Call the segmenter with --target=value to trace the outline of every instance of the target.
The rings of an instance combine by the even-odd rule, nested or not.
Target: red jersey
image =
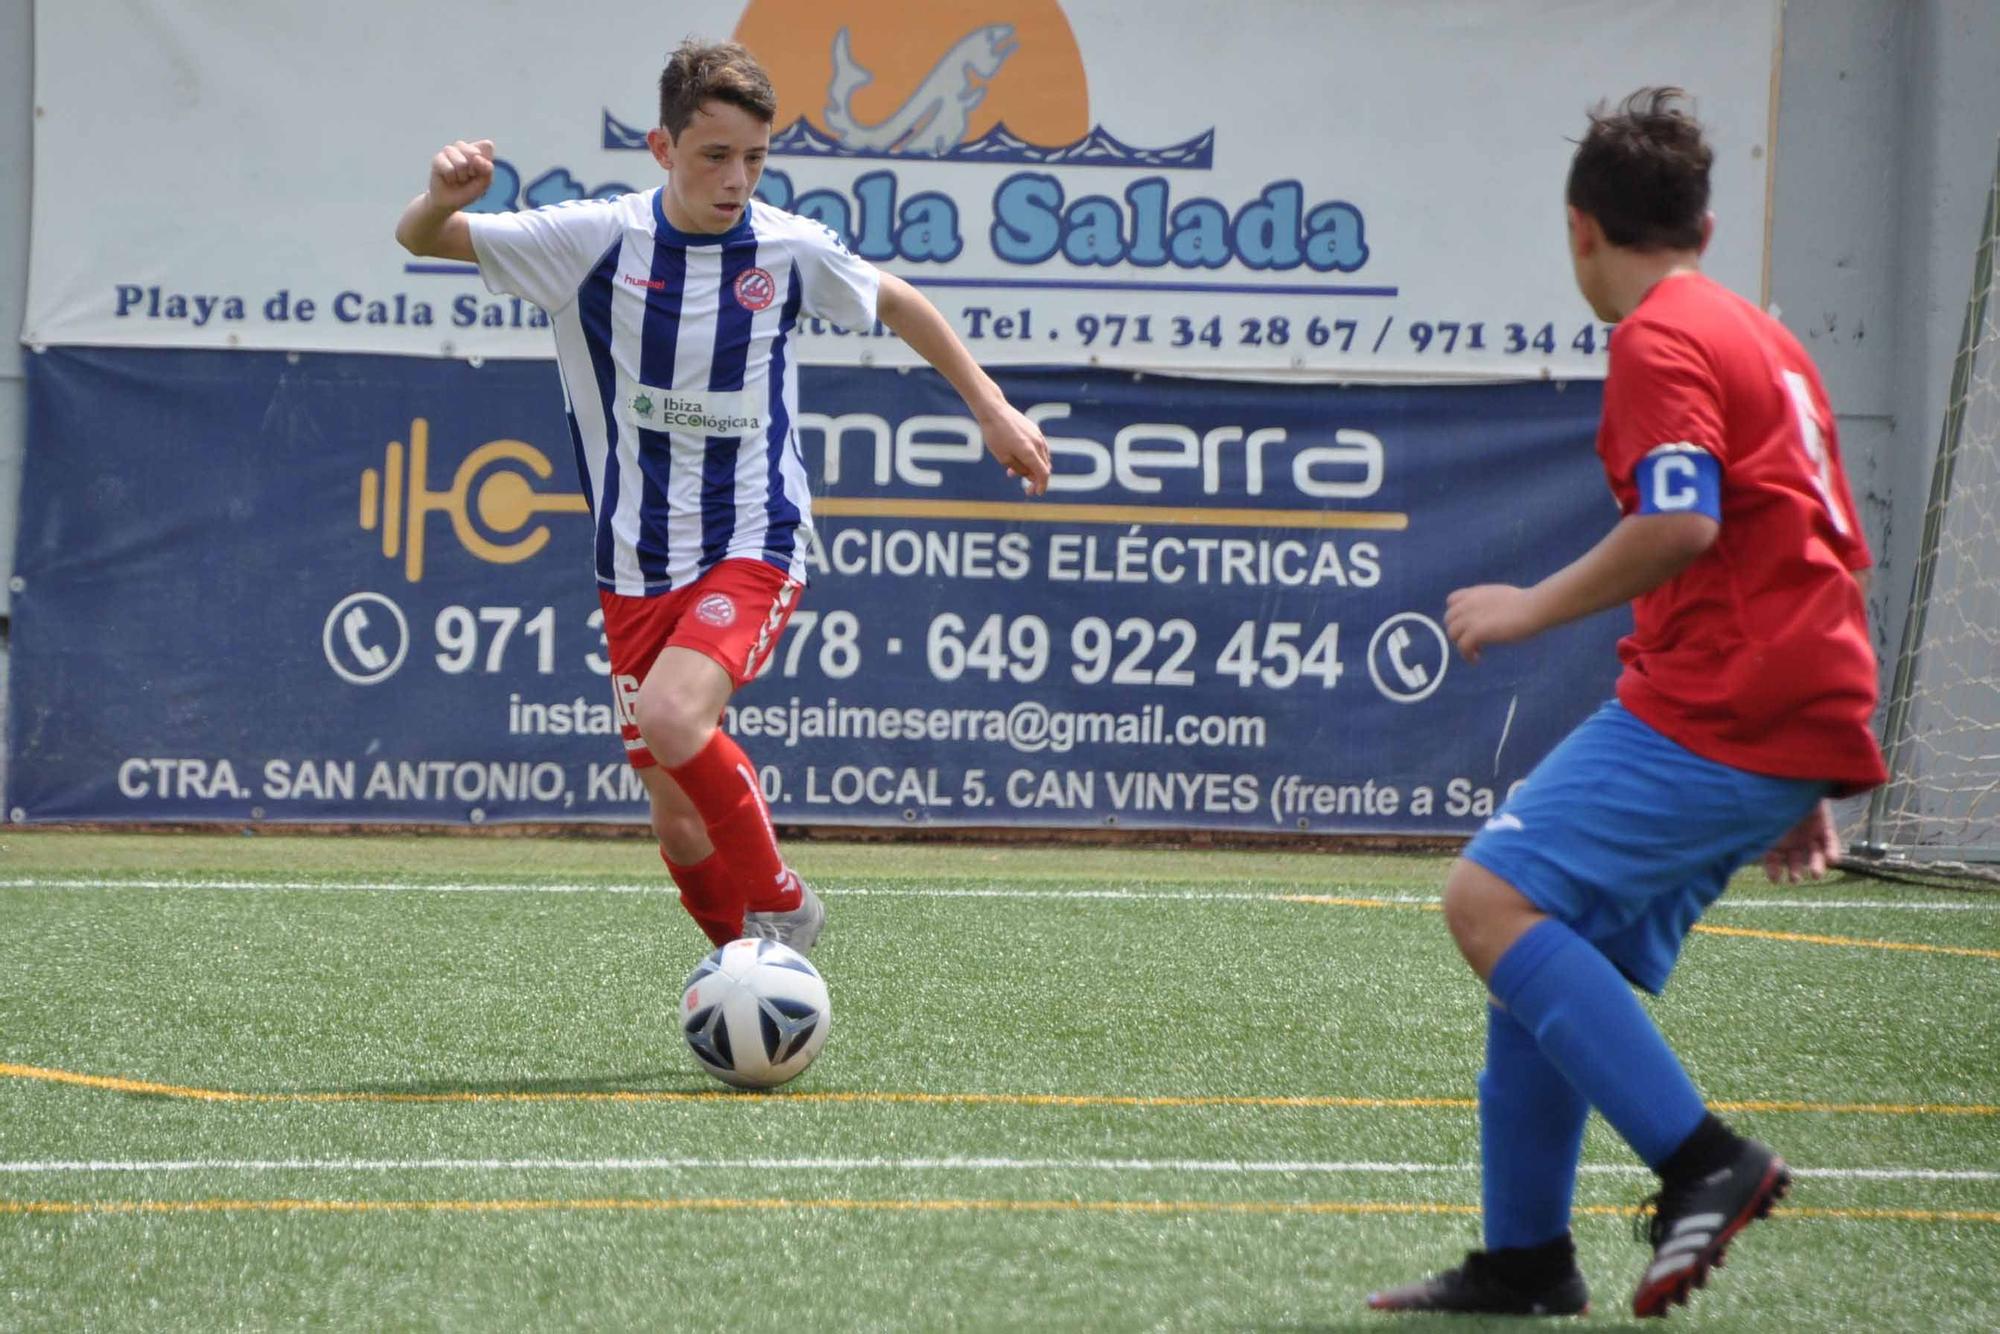
[[[1705,276],[1691,271],[1665,278],[1615,327],[1597,445],[1614,495],[1627,516],[1642,509],[1635,475],[1649,454],[1704,452],[1720,465],[1720,534],[1715,544],[1677,577],[1634,599],[1635,631],[1618,645],[1624,669],[1616,690],[1622,705],[1660,732],[1706,758],[1760,774],[1832,781],[1841,795],[1867,789],[1888,777],[1871,725],[1879,682],[1861,589],[1850,573],[1872,565],[1838,452],[1833,411],[1816,369],[1802,346],[1779,322]]]

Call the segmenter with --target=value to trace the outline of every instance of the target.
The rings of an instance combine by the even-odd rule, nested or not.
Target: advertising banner
[[[1549,746],[1609,691],[1622,614],[1596,618],[1468,666],[1448,653],[1439,618],[1452,587],[1535,580],[1593,543],[1617,518],[1593,453],[1596,382],[1413,388],[1243,385],[1086,370],[1003,373],[1002,387],[1049,435],[1057,476],[1048,497],[1028,500],[986,456],[955,395],[932,373],[812,368],[804,374],[800,436],[820,518],[811,585],[763,677],[737,695],[724,722],[758,764],[777,819],[804,822],[1449,834],[1474,830]],[[10,817],[15,820],[455,821],[640,820],[644,793],[624,761],[592,575],[592,545],[552,366],[278,353],[56,349],[28,357],[30,428],[12,633]]]
[[[859,254],[923,287],[983,361],[1346,380],[1601,377],[1606,331],[1573,290],[1561,197],[1571,148],[1592,106],[1662,81],[1689,88],[1716,146],[1710,273],[1755,300],[1763,293],[1777,0],[1331,0],[1217,5],[1204,0],[932,0],[693,0],[668,8],[626,0],[547,5],[352,0],[338,5],[247,5],[207,0],[65,0],[36,5],[34,237],[25,339],[32,344],[342,351],[485,359],[548,356],[546,316],[531,304],[491,295],[468,265],[411,258],[390,235],[439,146],[460,138],[496,141],[497,179],[477,208],[502,211],[657,187],[665,177],[645,147],[663,57],[687,33],[743,40],[769,67],[781,99],[760,199],[826,222]],[[806,326],[805,364],[909,366],[914,356],[884,330]]]

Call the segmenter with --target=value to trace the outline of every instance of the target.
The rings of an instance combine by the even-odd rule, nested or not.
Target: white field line
[[[1476,1163],[1102,1159],[1031,1159],[996,1157],[891,1158],[883,1157],[767,1158],[712,1158],[654,1157],[586,1159],[523,1158],[447,1159],[270,1159],[60,1160],[0,1162],[0,1175],[125,1174],[208,1172],[687,1172],[712,1171],[805,1172],[887,1171],[1172,1173],[1222,1175],[1410,1175],[1477,1174]],[[1794,1177],[1839,1180],[2000,1182],[2000,1171],[1897,1168],[1792,1168]],[[1582,1165],[1580,1172],[1593,1175],[1644,1176],[1648,1169],[1635,1165]]]
[[[411,892],[416,893],[640,894],[673,892],[670,881],[623,883],[504,882],[416,882],[353,880],[265,880],[210,878],[107,878],[99,876],[0,876],[1,889]],[[952,899],[1021,899],[1272,903],[1324,896],[1387,906],[1436,906],[1438,895],[1353,894],[1336,885],[1282,891],[1231,892],[1127,889],[1074,889],[861,887],[838,890],[840,898],[863,897]],[[2000,912],[2000,898],[1955,902],[1912,902],[1887,900],[1722,898],[1709,911],[1758,909]]]

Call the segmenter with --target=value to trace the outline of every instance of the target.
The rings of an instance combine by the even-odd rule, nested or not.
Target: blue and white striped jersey
[[[533,301],[550,315],[579,471],[595,522],[596,574],[601,587],[637,597],[687,585],[724,558],[761,558],[803,582],[806,572],[800,544],[812,534],[808,483],[797,440],[796,324],[802,313],[860,329],[875,321],[879,274],[822,225],[753,200],[730,231],[714,235],[684,233],[667,222],[657,189],[604,200],[576,201],[523,212],[466,215],[482,275],[489,289]]]

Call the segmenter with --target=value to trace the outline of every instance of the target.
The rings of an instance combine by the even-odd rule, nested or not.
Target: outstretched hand
[[[1449,594],[1446,603],[1445,628],[1454,645],[1467,662],[1476,664],[1485,646],[1511,643],[1530,637],[1540,629],[1534,617],[1527,590],[1509,585],[1489,584],[1459,589]]]
[[[455,212],[471,204],[484,194],[493,177],[494,142],[489,140],[461,141],[447,145],[432,158],[427,194],[433,205],[442,210]]]
[[[1002,403],[999,408],[979,419],[987,450],[1005,467],[1010,475],[1021,479],[1024,490],[1038,496],[1046,493],[1051,471],[1049,448],[1041,431],[1030,419],[1010,405]]]
[[[1767,878],[1774,883],[1798,883],[1807,879],[1819,879],[1841,855],[1842,848],[1829,801],[1822,800],[1797,824],[1777,841],[1765,855],[1764,862]]]

